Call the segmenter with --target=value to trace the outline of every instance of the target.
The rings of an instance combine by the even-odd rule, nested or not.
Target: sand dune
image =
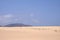
[[[33,27],[0,27],[0,40],[60,40],[60,27],[58,26],[53,26],[55,27],[49,26],[45,27],[47,26],[42,27],[41,25],[41,27],[37,26],[38,27],[35,26]]]

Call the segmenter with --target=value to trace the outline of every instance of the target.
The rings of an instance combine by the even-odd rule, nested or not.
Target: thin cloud
[[[19,17],[15,15],[9,14],[4,15],[0,16],[0,24],[4,24],[2,25],[10,23],[22,22],[23,20],[23,18],[21,17]]]
[[[32,17],[35,15],[33,13],[29,15]]]
[[[5,15],[0,16],[0,24],[5,24],[11,22],[13,19],[12,20],[13,16],[12,14],[7,14]]]
[[[10,18],[14,16],[12,14],[8,14],[3,16],[5,18]]]
[[[39,23],[40,21],[36,19],[32,19],[32,22],[35,23]]]

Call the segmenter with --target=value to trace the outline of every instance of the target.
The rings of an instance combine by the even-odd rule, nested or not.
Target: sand
[[[42,26],[44,27],[40,26],[36,26],[38,27],[34,26],[32,27],[0,27],[0,40],[60,40],[60,27],[58,26]]]

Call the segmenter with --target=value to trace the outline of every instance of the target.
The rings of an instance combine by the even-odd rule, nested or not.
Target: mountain
[[[0,27],[2,27],[1,24]]]
[[[31,25],[27,25],[20,23],[13,23],[15,24],[10,24],[3,26],[6,27],[18,27],[29,26],[33,26]]]

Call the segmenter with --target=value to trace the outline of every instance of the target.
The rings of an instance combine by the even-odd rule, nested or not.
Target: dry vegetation
[[[38,27],[34,26],[32,27],[0,27],[0,40],[60,40],[60,27],[58,26],[52,26],[54,27],[50,26],[46,26],[48,27],[44,26],[45,27],[39,26],[41,27],[37,26]]]

